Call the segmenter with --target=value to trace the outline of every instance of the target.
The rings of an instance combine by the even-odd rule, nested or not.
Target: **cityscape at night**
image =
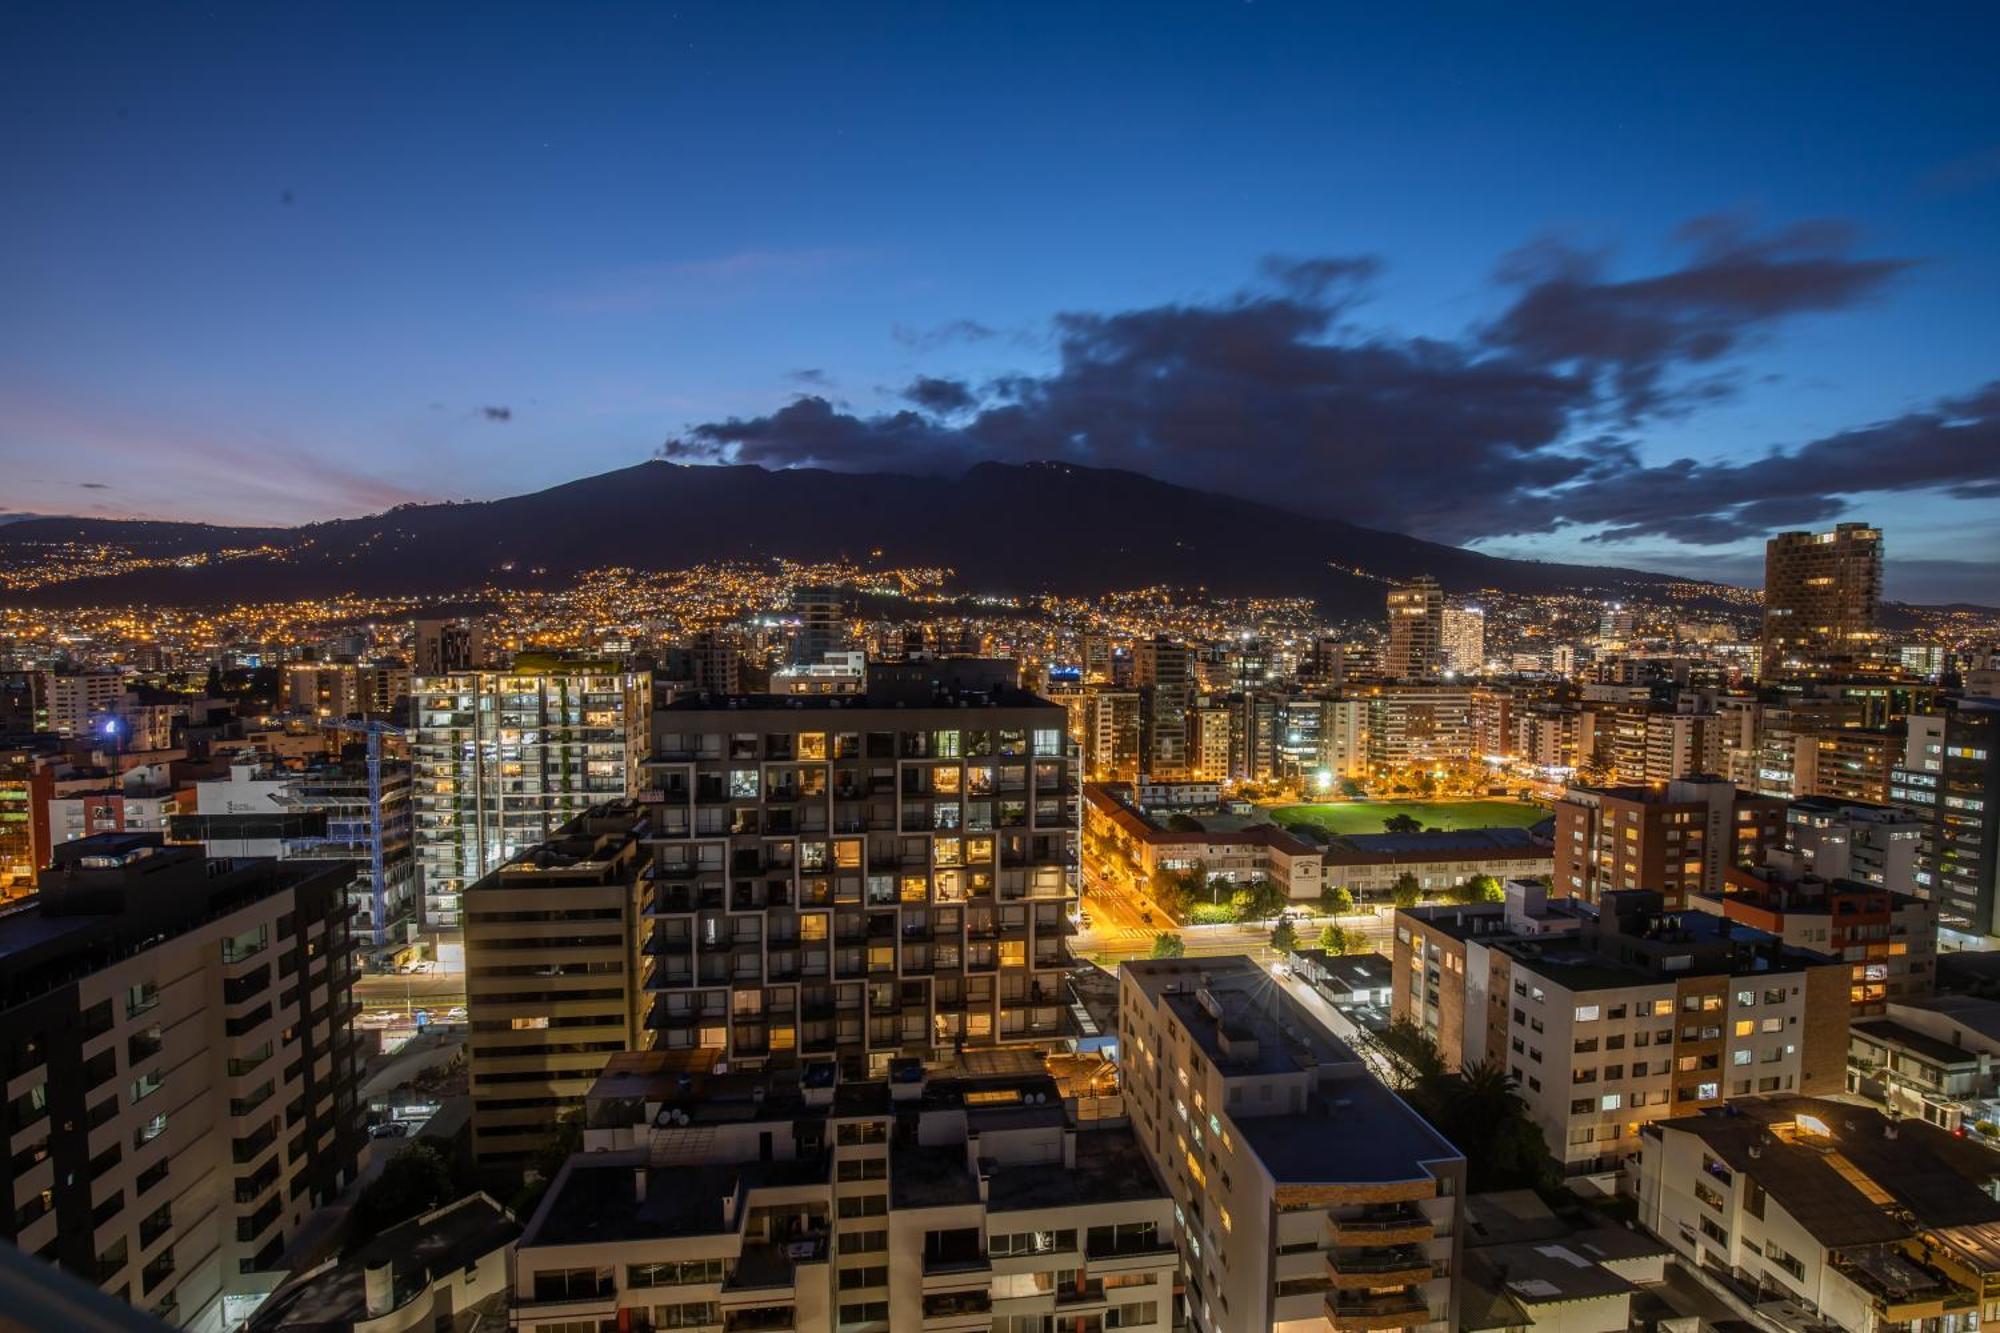
[[[1393,10],[1259,3],[1143,6],[49,7],[0,18],[0,772],[0,1055],[8,1139],[0,1327],[225,1333],[1969,1333],[2000,1324],[2000,93],[1986,60],[2000,25],[1981,8]]]

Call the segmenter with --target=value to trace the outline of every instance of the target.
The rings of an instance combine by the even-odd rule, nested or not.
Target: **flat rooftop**
[[[1132,1131],[1123,1126],[1083,1131],[1076,1136],[1075,1167],[1052,1168],[1046,1165],[1014,1165],[999,1167],[990,1178],[988,1208],[993,1212],[1077,1206],[1107,1202],[1126,1202],[1169,1198]]]
[[[522,1247],[578,1245],[640,1239],[732,1234],[736,1228],[724,1226],[724,1200],[761,1187],[826,1184],[829,1158],[708,1165],[651,1166],[645,1149],[634,1152],[577,1154],[562,1170],[522,1238]],[[643,1169],[646,1177],[645,1199],[638,1198],[637,1175]]]

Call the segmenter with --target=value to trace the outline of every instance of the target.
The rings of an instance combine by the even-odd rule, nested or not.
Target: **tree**
[[[1388,833],[1416,833],[1422,830],[1421,822],[1410,814],[1399,812],[1384,819],[1384,828]]]
[[[1473,904],[1503,902],[1505,898],[1504,891],[1498,880],[1492,876],[1482,874],[1473,876],[1453,887],[1450,896],[1454,902],[1469,905]]]
[[[1345,886],[1329,885],[1323,888],[1319,896],[1318,905],[1322,914],[1338,916],[1355,914],[1356,904],[1353,894]]]
[[[1234,890],[1230,896],[1230,905],[1236,920],[1241,921],[1254,919],[1257,905],[1255,895],[1247,887]]]
[[[1318,947],[1328,955],[1339,956],[1353,952],[1356,946],[1356,935],[1336,923],[1329,923],[1322,928],[1318,938]]]
[[[1393,885],[1391,892],[1392,900],[1398,908],[1411,908],[1416,906],[1421,898],[1421,885],[1414,873],[1406,871],[1399,875]]]
[[[1203,832],[1203,826],[1200,821],[1184,813],[1174,813],[1167,821],[1167,828],[1172,831],[1185,832]]]
[[[1172,932],[1159,932],[1154,937],[1151,948],[1150,957],[1154,959],[1182,958],[1185,953],[1185,943],[1181,936]]]
[[[1470,1188],[1474,1191],[1550,1187],[1560,1178],[1542,1130],[1533,1122],[1511,1076],[1498,1063],[1487,1061],[1454,1073],[1437,1072],[1419,1077],[1405,1094],[1408,1101],[1466,1155]]]
[[[1400,1086],[1413,1087],[1427,1080],[1435,1080],[1445,1074],[1444,1061],[1434,1041],[1409,1019],[1395,1021],[1380,1037],[1378,1042],[1397,1069]]]
[[[420,1141],[407,1144],[386,1164],[381,1174],[361,1193],[351,1212],[350,1237],[355,1244],[369,1239],[388,1228],[436,1208],[458,1196],[449,1164],[431,1144]]]
[[[1290,920],[1280,920],[1271,935],[1271,946],[1282,954],[1288,955],[1296,952],[1298,945],[1296,929]]]

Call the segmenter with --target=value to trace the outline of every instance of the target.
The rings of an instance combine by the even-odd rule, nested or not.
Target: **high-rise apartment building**
[[[641,988],[641,901],[646,885],[648,822],[638,801],[598,806],[568,821],[554,838],[525,850],[468,888],[463,897],[474,1153],[483,1167],[519,1167],[554,1141],[560,1119],[575,1112],[611,1055],[641,1046],[647,992]],[[720,1006],[709,1017],[718,1046],[728,1010]]]
[[[1449,1330],[1457,1327],[1456,1287],[1466,1166],[1463,1156],[1252,959],[1237,957],[1128,962],[1121,968],[1118,1022],[1125,1100],[1137,1140],[1172,1196],[1190,1326],[1206,1333],[1307,1329]]]
[[[1432,1030],[1450,1069],[1495,1062],[1508,1071],[1558,1161],[1570,1175],[1610,1172],[1637,1153],[1645,1123],[1762,1092],[1825,1093],[1844,1089],[1849,1017],[1849,965],[1822,953],[1791,948],[1775,937],[1702,912],[1666,911],[1659,893],[1629,890],[1605,896],[1596,912],[1563,929],[1519,934],[1507,925],[1509,904],[1405,909],[1397,912],[1392,1013]],[[1424,1023],[1432,990],[1462,989],[1465,1011],[1455,1047],[1448,1028]],[[1432,981],[1433,949],[1440,934],[1458,945],[1464,973]]]
[[[423,921],[437,929],[457,926],[463,890],[593,805],[634,794],[649,735],[651,678],[614,662],[522,653],[506,671],[470,671],[418,677],[413,684],[416,717],[411,746],[414,775],[413,802]]]
[[[399,701],[409,696],[412,678],[412,669],[400,664],[294,663],[285,668],[286,701],[291,711],[325,719],[341,719],[359,716],[389,717],[396,712]]]
[[[42,698],[46,713],[45,729],[63,737],[89,736],[95,722],[114,710],[126,689],[123,675],[116,670],[46,671],[42,677]]]
[[[895,1056],[1052,1039],[1064,1031],[1068,914],[1076,898],[1079,804],[1074,759],[1061,707],[1017,688],[1014,664],[947,660],[877,668],[865,699],[682,698],[656,711],[647,791],[658,845],[649,917],[647,989],[657,996],[647,1020],[658,1048],[723,1046],[732,1067],[838,1053],[856,1069],[879,1076]]]
[[[2000,935],[2000,700],[1961,700],[1943,716],[1933,839],[1935,885],[1932,893],[1938,902],[1941,924],[1968,934],[1984,936]]]
[[[1190,646],[1160,637],[1136,644],[1133,679],[1142,699],[1141,774],[1159,778],[1183,777],[1190,769],[1189,742],[1189,710],[1195,693],[1195,652]]]
[[[1485,643],[1485,614],[1482,608],[1475,606],[1443,608],[1440,625],[1441,663],[1443,668],[1461,675],[1479,673],[1484,667],[1486,658]]]
[[[799,664],[818,663],[826,654],[847,648],[849,639],[847,622],[849,589],[836,585],[800,585],[793,589],[790,600],[791,613],[798,618],[799,624],[792,645],[791,662]]]
[[[312,1209],[333,1200],[354,1177],[361,1132],[344,865],[208,861],[198,849],[164,846],[158,835],[117,834],[86,839],[61,848],[36,897],[0,913],[0,1069],[9,1091],[8,1208],[0,1212],[0,1234],[25,1252],[42,1257],[178,1327],[224,1329],[224,1301],[270,1290],[281,1254]]]
[[[1670,907],[1682,907],[1691,891],[1721,892],[1728,867],[1763,862],[1766,850],[1783,845],[1786,802],[1777,798],[1749,795],[1722,779],[1694,776],[1657,786],[1570,787],[1556,806],[1555,892],[1595,902],[1610,891],[1648,889],[1662,893]]]
[[[1841,523],[1831,532],[1785,532],[1767,541],[1760,668],[1761,679],[1776,680],[1839,673],[1870,656],[1877,644],[1877,612],[1882,590],[1883,546],[1881,531],[1862,523]]]
[[[1436,675],[1440,668],[1443,649],[1444,594],[1438,583],[1428,575],[1393,586],[1387,595],[1388,635],[1383,667],[1386,675],[1395,679],[1419,679]]]
[[[689,670],[695,691],[725,694],[741,693],[744,688],[743,670],[744,656],[740,640],[727,630],[707,629],[696,634],[691,645]]]
[[[1612,602],[1605,605],[1599,615],[1598,637],[1601,642],[1612,645],[1621,645],[1627,643],[1635,636],[1636,618],[1634,610],[1622,602]]]
[[[440,619],[418,619],[414,624],[413,672],[418,676],[434,676],[479,669],[489,665],[484,629],[475,622]]]
[[[0,752],[0,901],[32,893],[38,868],[47,861],[49,852],[46,807],[53,788],[51,769],[29,750]]]
[[[1400,682],[1374,685],[1353,692],[1366,706],[1367,760],[1372,767],[1394,769],[1434,759],[1461,759],[1473,754],[1472,689],[1465,684]]]

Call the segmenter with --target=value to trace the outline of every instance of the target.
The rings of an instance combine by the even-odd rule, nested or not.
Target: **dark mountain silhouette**
[[[1662,590],[1670,576],[1629,570],[1500,559],[1375,528],[1301,514],[1284,507],[1282,479],[1273,479],[1271,504],[1207,494],[1128,472],[1056,464],[979,464],[958,478],[682,465],[653,461],[533,493],[489,502],[405,506],[377,515],[283,530],[73,519],[31,519],[0,528],[0,549],[17,542],[81,538],[119,542],[166,555],[272,543],[279,555],[80,579],[21,596],[46,605],[126,603],[192,604],[309,597],[345,592],[373,595],[557,584],[584,570],[616,565],[665,569],[718,560],[839,559],[893,566],[949,566],[967,591],[1090,593],[1152,585],[1202,587],[1219,594],[1312,595],[1332,614],[1377,614],[1384,580],[1431,573],[1450,591]]]

